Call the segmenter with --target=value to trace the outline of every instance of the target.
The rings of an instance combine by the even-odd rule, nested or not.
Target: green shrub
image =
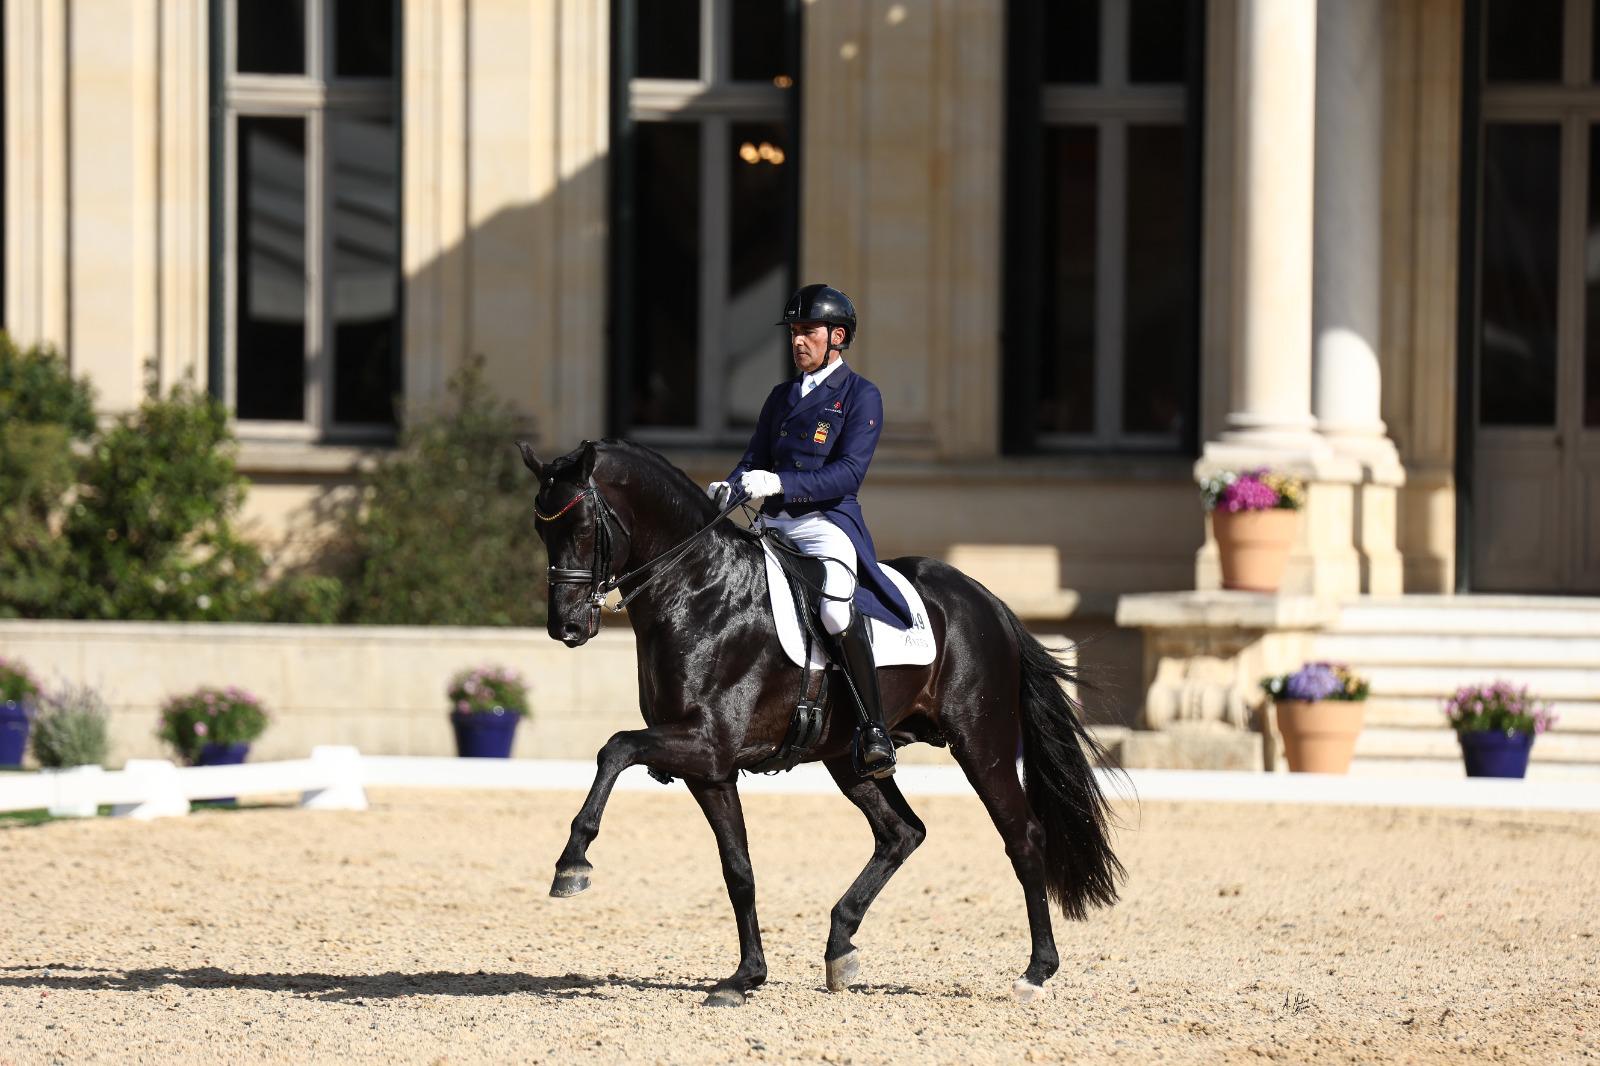
[[[443,409],[413,414],[404,430],[400,448],[365,478],[362,507],[351,516],[345,535],[352,563],[345,617],[352,622],[377,624],[540,625],[544,619],[545,556],[530,515],[531,487],[514,442],[527,427],[509,407],[493,398],[483,382],[481,359],[475,360],[452,378]]]
[[[171,698],[163,704],[157,737],[172,747],[187,762],[194,763],[207,743],[222,744],[250,743],[259,738],[270,723],[270,717],[259,698],[237,687],[229,686],[225,688],[203,687],[189,693]]]
[[[109,755],[109,713],[104,701],[91,686],[69,684],[44,697],[32,724],[30,740],[34,754],[41,766],[48,768],[65,768],[88,765],[104,765]]]
[[[236,472],[231,425],[222,403],[184,383],[165,396],[150,395],[136,412],[121,417],[99,436],[82,468],[79,496],[69,510],[64,531],[68,557],[59,610],[66,617],[187,621],[331,621],[335,615],[340,592],[332,579],[292,577],[271,584],[260,550],[237,535],[233,526],[248,483]]]
[[[36,617],[51,613],[60,599],[68,547],[56,534],[64,501],[75,480],[77,463],[73,443],[89,439],[95,428],[92,390],[85,380],[73,378],[63,358],[44,346],[20,350],[5,333],[0,333],[0,617]]]

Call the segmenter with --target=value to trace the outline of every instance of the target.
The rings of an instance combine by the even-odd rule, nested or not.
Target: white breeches
[[[825,630],[834,635],[844,632],[850,624],[851,602],[856,585],[854,575],[857,562],[854,546],[844,531],[821,513],[814,513],[797,518],[763,517],[763,522],[783,532],[808,556],[829,556],[844,563],[825,562],[824,591],[829,594],[843,599],[821,599],[820,614]]]

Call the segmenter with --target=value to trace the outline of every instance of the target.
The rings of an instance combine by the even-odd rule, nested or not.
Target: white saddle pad
[[[931,665],[935,654],[935,643],[922,596],[901,573],[884,565],[882,570],[901,592],[910,608],[915,624],[907,630],[900,630],[877,619],[869,619],[874,658],[877,666],[912,665]],[[773,549],[763,537],[762,546],[764,552],[771,607],[782,648],[789,659],[796,665],[805,665],[805,637],[798,619],[790,588]],[[812,645],[810,667],[821,668],[828,660],[822,648]]]

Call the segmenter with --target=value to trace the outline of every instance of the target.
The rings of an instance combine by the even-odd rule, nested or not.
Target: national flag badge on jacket
[[[830,423],[823,421],[819,421],[813,436],[813,441],[818,444],[825,443],[831,428]]]

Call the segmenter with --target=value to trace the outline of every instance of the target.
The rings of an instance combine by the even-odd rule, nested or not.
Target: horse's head
[[[594,443],[586,440],[579,448],[546,464],[540,462],[527,442],[517,442],[525,463],[540,482],[534,505],[536,530],[546,548],[549,566],[547,632],[570,647],[579,647],[599,631],[600,608],[611,581],[625,560],[630,537],[620,518],[603,498],[593,477],[598,453]]]

